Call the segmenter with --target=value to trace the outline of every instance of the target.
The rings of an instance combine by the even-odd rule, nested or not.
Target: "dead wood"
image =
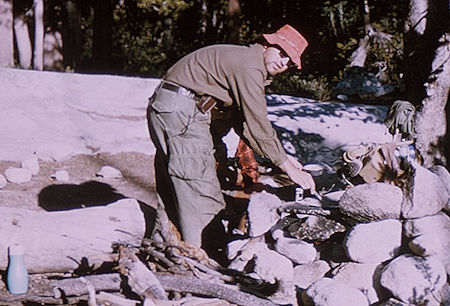
[[[156,276],[164,288],[165,290],[183,292],[187,292],[204,296],[215,297],[239,305],[277,305],[270,301],[245,292],[240,291],[229,287],[229,285],[213,283],[207,280],[201,280],[196,278],[176,275],[163,275],[157,274]]]
[[[128,284],[132,290],[142,298],[154,300],[168,300],[167,295],[165,291],[153,272],[148,269],[143,262],[142,263],[136,255],[135,251],[129,248],[120,247],[119,267],[122,274],[128,277]]]
[[[138,302],[139,301],[130,300],[110,293],[104,292],[100,292],[94,297],[96,298],[96,302],[100,304],[104,304],[108,303],[110,305],[132,306],[135,306]]]
[[[298,203],[294,202],[289,202],[283,206],[278,209],[279,212],[297,213],[301,214],[318,215],[327,216],[331,214],[330,210],[324,209],[320,207],[311,206]]]
[[[19,295],[14,295],[7,292],[6,289],[0,295],[0,302],[8,303],[26,301],[40,303],[49,303],[58,304],[66,302],[74,297],[80,297],[85,300],[86,300],[89,293],[89,284],[97,291],[111,291],[116,292],[120,291],[121,278],[119,273],[110,273],[112,274],[90,275],[73,278],[51,278],[42,274],[30,275],[29,282],[29,289],[27,294]]]

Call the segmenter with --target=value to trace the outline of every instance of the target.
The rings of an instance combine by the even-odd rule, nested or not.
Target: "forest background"
[[[416,106],[417,147],[424,157],[425,165],[442,164],[446,166],[449,159],[449,135],[447,125],[449,117],[450,59],[449,0],[312,0],[308,1],[280,0],[82,0],[65,1],[56,0],[0,0],[0,67],[10,67],[83,73],[96,73],[161,78],[171,64],[187,53],[203,46],[219,43],[249,44],[262,33],[270,33],[287,23],[299,29],[310,43],[302,58],[303,66],[302,71],[292,71],[275,80],[267,91],[324,100],[332,99],[332,90],[350,67],[363,67],[365,71],[373,73],[384,84],[392,84],[400,88],[393,97],[408,100]],[[388,98],[379,103],[392,103]]]

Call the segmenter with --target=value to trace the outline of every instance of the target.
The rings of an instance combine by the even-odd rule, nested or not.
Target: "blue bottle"
[[[25,294],[28,289],[28,275],[24,260],[24,249],[21,245],[16,244],[9,246],[9,262],[7,274],[7,282],[8,290],[13,294]]]

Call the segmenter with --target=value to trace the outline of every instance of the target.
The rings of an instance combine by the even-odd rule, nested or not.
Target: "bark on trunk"
[[[239,17],[241,13],[241,10],[239,0],[229,0],[228,7],[228,22],[227,26],[228,42],[231,43],[239,43]]]
[[[8,262],[7,249],[11,244],[20,243],[25,247],[25,262],[29,273],[58,272],[66,272],[79,268],[80,263],[97,266],[104,262],[110,262],[114,244],[121,243],[129,245],[140,246],[145,234],[146,227],[144,215],[138,202],[133,199],[124,199],[110,205],[64,211],[50,212],[8,207],[0,207],[0,251],[0,270],[6,270]]]
[[[14,6],[14,31],[16,42],[18,54],[19,62],[20,66],[24,68],[30,68],[32,63],[32,47],[27,23],[25,14],[23,10],[24,6],[23,1],[15,1]]]
[[[73,1],[64,1],[62,8],[63,30],[62,29],[63,51],[63,64],[65,68],[77,69],[80,63],[81,47],[81,19],[80,14],[77,7]]]
[[[444,151],[449,140],[449,136],[447,133],[446,105],[449,99],[450,85],[450,33],[446,33],[441,39],[441,45],[436,51],[435,57],[432,64],[433,71],[425,85],[426,93],[426,97],[422,102],[422,107],[416,116],[416,128],[417,135],[416,142],[416,146],[424,159],[424,167],[430,167],[435,164],[448,165],[449,161]]]
[[[110,68],[111,53],[112,45],[112,19],[113,11],[112,2],[109,0],[106,1],[100,0],[93,1],[94,9],[94,16],[93,27],[94,31],[93,46],[93,64],[98,72],[109,72]]]
[[[446,136],[446,120],[445,111],[449,93],[449,54],[448,9],[448,0],[442,0],[428,1],[424,0],[410,0],[410,10],[405,29],[405,81],[408,100],[418,108],[416,118],[415,127],[417,134],[416,146],[424,159],[424,166],[429,167],[434,164],[440,164],[447,165],[444,155]]]
[[[0,42],[1,40],[0,49],[0,67],[10,67],[14,65],[14,53],[13,18],[13,8],[11,0],[0,0]]]
[[[35,40],[34,43],[34,47],[33,66],[35,70],[43,70],[43,66],[44,34],[44,23],[43,19],[44,11],[44,5],[43,0],[34,0],[34,22],[35,26],[34,33]]]
[[[365,63],[370,47],[370,39],[369,35],[365,35],[359,42],[359,45],[357,49],[352,53],[350,61],[350,66],[353,67],[364,67]]]
[[[370,37],[372,30],[370,23],[370,12],[369,7],[368,0],[363,0],[363,10],[364,32],[364,37],[359,41],[358,48],[352,53],[350,61],[350,67],[364,67],[371,45],[370,46],[370,41],[371,37]]]

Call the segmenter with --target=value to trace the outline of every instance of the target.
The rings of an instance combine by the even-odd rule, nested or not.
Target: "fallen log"
[[[67,272],[77,269],[82,263],[90,267],[100,266],[104,262],[113,261],[110,256],[115,244],[120,244],[136,246],[140,246],[145,234],[146,227],[144,215],[138,202],[134,199],[123,199],[109,205],[61,211],[49,212],[10,207],[0,207],[0,260],[0,270],[6,270],[8,263],[8,246],[19,243],[25,247],[25,262],[29,273]]]
[[[27,294],[19,295],[10,294],[4,289],[0,291],[0,303],[7,303],[29,301],[27,302],[60,304],[62,302],[78,297],[86,298],[89,292],[89,288],[88,284],[93,287],[95,291],[110,291],[119,292],[122,280],[119,273],[110,273],[112,274],[90,275],[74,278],[51,278],[45,275],[30,275],[29,289]]]
[[[135,251],[129,248],[120,247],[119,270],[123,275],[127,276],[128,284],[132,290],[134,292],[144,299],[155,300],[168,300],[167,295],[160,283],[155,276],[153,272],[148,269],[143,262],[142,263],[136,255]]]
[[[143,299],[158,303],[162,303],[167,300],[167,295],[166,291],[171,291],[197,294],[203,296],[218,298],[239,305],[275,305],[273,302],[239,290],[237,286],[223,284],[210,279],[208,280],[199,279],[194,277],[179,275],[170,275],[158,273],[154,273],[149,269],[137,257],[132,249],[120,247],[119,269],[122,274],[127,277],[129,287]]]
[[[213,283],[207,280],[203,280],[191,277],[176,275],[166,275],[156,274],[157,278],[165,290],[181,292],[186,292],[206,296],[219,298],[238,305],[251,305],[272,306],[277,305],[270,301],[245,292],[240,291],[237,289],[231,288],[231,286],[223,284]]]

